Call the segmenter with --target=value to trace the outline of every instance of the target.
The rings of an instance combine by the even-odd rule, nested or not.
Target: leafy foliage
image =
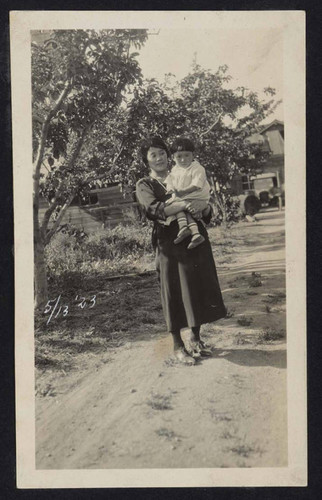
[[[260,169],[267,156],[258,144],[251,143],[246,139],[258,130],[259,124],[279,105],[272,98],[262,102],[256,93],[243,88],[232,89],[227,87],[231,79],[227,72],[227,66],[221,66],[215,74],[195,64],[191,73],[171,87],[167,82],[160,84],[154,79],[145,81],[134,89],[133,98],[127,107],[127,127],[124,131],[124,141],[126,145],[119,159],[118,170],[119,179],[124,183],[131,185],[146,172],[146,168],[140,160],[138,153],[139,146],[143,138],[156,133],[160,135],[170,142],[179,135],[185,135],[191,138],[197,146],[196,153],[200,161],[217,183],[217,190],[222,194],[227,183],[237,173],[254,173]],[[266,92],[271,98],[275,91],[268,88]]]
[[[40,193],[50,202],[55,201],[58,208],[62,207],[69,195],[80,191],[86,187],[91,178],[95,178],[111,169],[121,141],[118,125],[121,121],[122,112],[118,109],[124,99],[127,86],[139,82],[141,78],[141,72],[133,48],[138,48],[145,42],[147,34],[145,30],[57,30],[49,33],[44,43],[32,43],[33,134],[34,156],[36,160],[40,145],[45,139],[45,147],[42,162],[48,172],[43,171],[40,186]],[[58,109],[53,114],[58,98],[67,86],[68,90]],[[44,121],[49,116],[50,118],[45,138],[43,127]],[[101,136],[104,129],[106,138]]]
[[[56,30],[45,32],[33,32],[32,55],[32,86],[34,177],[34,226],[36,270],[36,283],[44,278],[44,272],[37,276],[37,271],[45,268],[43,250],[56,232],[68,207],[76,195],[83,196],[92,187],[104,186],[107,182],[116,181],[132,190],[136,181],[148,172],[138,154],[142,139],[157,133],[170,142],[179,135],[186,135],[192,138],[197,147],[196,155],[206,169],[213,184],[217,204],[222,218],[235,217],[237,208],[233,206],[226,189],[227,184],[236,172],[251,173],[259,170],[266,157],[259,145],[250,143],[247,139],[278,104],[274,99],[274,90],[268,87],[264,90],[268,98],[262,101],[256,93],[241,87],[232,90],[227,66],[220,67],[214,73],[195,64],[189,74],[179,82],[173,82],[173,75],[167,75],[162,85],[154,79],[143,80],[137,57],[148,36],[146,30]],[[40,227],[39,220],[39,200],[41,195],[48,201],[49,206]],[[36,286],[36,295],[45,295],[47,291]]]

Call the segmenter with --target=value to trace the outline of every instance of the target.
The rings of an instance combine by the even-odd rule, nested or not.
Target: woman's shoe
[[[197,353],[202,357],[212,356],[212,351],[210,347],[202,341],[201,340],[199,341],[191,342],[191,350],[196,353]],[[190,348],[189,351],[190,353]]]
[[[186,350],[190,356],[191,356],[195,359],[200,359],[201,357],[201,355],[199,351],[194,344],[190,342],[186,344]]]
[[[190,365],[194,365],[196,363],[195,359],[188,353],[188,351],[183,347],[180,348],[175,350],[174,352],[174,356],[176,360],[184,364]]]
[[[179,231],[179,232],[175,240],[174,239],[174,244],[178,244],[191,235],[191,232],[189,228],[187,227]]]
[[[201,235],[200,235],[197,237],[192,239],[188,246],[188,249],[192,249],[198,246],[204,242],[205,240],[205,238]]]

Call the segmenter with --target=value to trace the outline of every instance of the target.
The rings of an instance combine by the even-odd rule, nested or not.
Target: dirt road
[[[122,347],[112,350],[102,364],[90,366],[73,387],[65,384],[65,390],[51,397],[38,397],[36,405],[36,465],[38,469],[117,468],[277,467],[287,465],[286,346],[285,339],[281,333],[285,325],[284,215],[278,212],[268,212],[259,216],[259,221],[235,230],[241,246],[228,264],[219,266],[219,276],[226,304],[230,312],[228,319],[203,327],[203,338],[214,347],[213,357],[204,359],[193,367],[180,366],[171,360],[171,341],[164,331],[154,327],[151,333],[134,342],[129,341]]]

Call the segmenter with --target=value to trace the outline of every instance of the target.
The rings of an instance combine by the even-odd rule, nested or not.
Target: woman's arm
[[[210,204],[203,210],[201,210],[200,205],[200,201],[198,200],[191,200],[188,204],[186,209],[188,210],[195,219],[203,219],[206,224],[209,224],[210,221],[212,216],[212,209]],[[203,206],[203,201],[202,204]]]
[[[187,209],[188,203],[184,201],[175,201],[170,204],[164,207],[164,213],[166,216],[167,217],[172,215],[176,215],[178,213]]]
[[[176,214],[183,210],[185,210],[188,204],[184,201],[174,201],[168,205],[162,201],[156,198],[154,191],[149,182],[144,179],[137,182],[136,189],[136,196],[139,203],[144,209],[147,216],[150,220],[165,220],[168,216]]]

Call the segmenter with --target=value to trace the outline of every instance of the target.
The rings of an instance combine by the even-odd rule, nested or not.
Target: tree
[[[57,229],[68,207],[76,194],[83,191],[95,178],[109,176],[122,149],[122,140],[118,134],[117,117],[122,116],[122,104],[127,86],[141,80],[141,72],[136,57],[138,53],[133,51],[143,45],[147,37],[147,30],[58,30],[43,34],[41,41],[32,43],[33,148],[34,152],[34,198],[33,202],[34,222],[35,284],[35,307],[41,307],[47,299],[47,284],[44,249]],[[39,218],[39,199],[42,194],[48,200],[49,206],[40,225]],[[102,127],[106,127],[105,134],[110,140],[110,146],[106,152],[106,139],[101,136]],[[104,168],[102,168],[102,150],[104,150]]]
[[[170,142],[178,135],[188,135],[196,144],[198,157],[217,186],[217,201],[223,210],[225,205],[224,199],[227,184],[236,173],[256,173],[268,156],[258,144],[251,143],[247,140],[258,128],[261,122],[271,114],[279,103],[273,99],[275,92],[270,88],[265,89],[266,99],[261,100],[257,93],[241,87],[234,89],[227,87],[232,78],[227,74],[228,66],[222,66],[214,73],[194,64],[192,72],[181,81],[169,86],[170,78],[166,78],[165,84],[161,85],[155,80],[149,80],[142,83],[134,91],[134,96],[127,109],[127,126],[124,130],[124,148],[117,171],[121,174],[122,182],[132,185],[146,172],[146,168],[141,162],[138,151],[141,140],[151,134],[157,133]]]

